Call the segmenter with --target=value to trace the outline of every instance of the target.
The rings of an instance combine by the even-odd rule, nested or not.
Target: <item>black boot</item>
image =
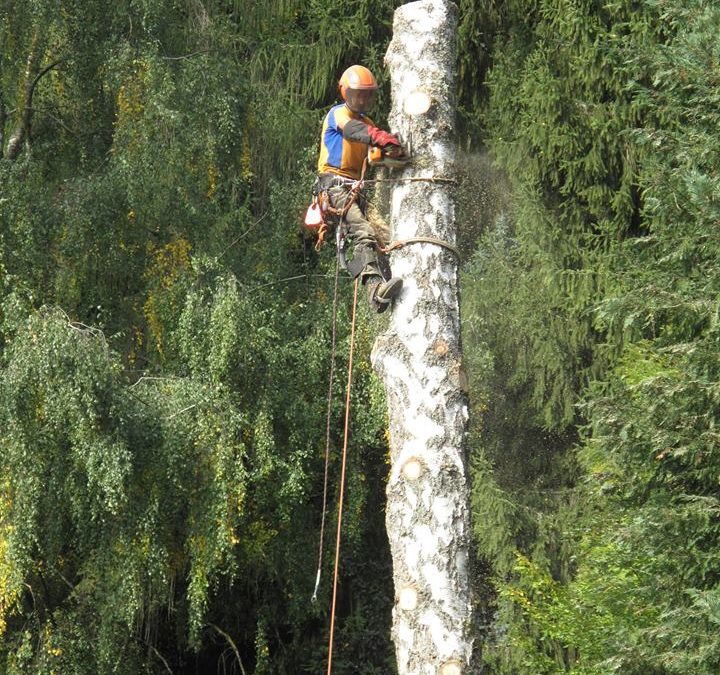
[[[393,277],[387,281],[383,281],[382,277],[373,275],[369,277],[366,283],[368,291],[368,299],[372,308],[379,314],[384,312],[389,306],[392,301],[402,290],[403,280],[398,277]]]

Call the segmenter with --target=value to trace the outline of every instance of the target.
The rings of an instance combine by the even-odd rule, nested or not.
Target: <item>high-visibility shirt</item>
[[[367,131],[367,125],[373,125],[372,120],[365,115],[352,112],[344,103],[335,106],[329,111],[324,120],[322,127],[318,168],[318,173],[334,173],[348,178],[359,179],[370,141]]]

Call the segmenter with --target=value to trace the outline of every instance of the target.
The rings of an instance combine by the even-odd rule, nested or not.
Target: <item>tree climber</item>
[[[375,78],[370,70],[360,65],[353,65],[344,71],[338,83],[339,92],[344,102],[333,107],[326,116],[322,127],[316,191],[333,210],[341,212],[347,207],[343,217],[331,216],[333,224],[343,223],[344,233],[352,246],[352,257],[347,263],[347,269],[353,278],[359,277],[368,290],[368,299],[372,307],[379,313],[383,312],[402,289],[402,278],[392,276],[387,258],[379,249],[375,230],[366,217],[367,197],[357,186],[362,176],[364,163],[368,154],[368,146],[381,148],[384,153],[400,155],[404,152],[399,139],[394,135],[377,127],[366,114],[373,107],[378,86]]]

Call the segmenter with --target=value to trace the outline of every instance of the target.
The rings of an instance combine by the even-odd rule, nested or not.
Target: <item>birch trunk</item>
[[[387,488],[386,524],[391,548],[396,601],[392,629],[399,675],[465,675],[471,671],[473,631],[469,565],[470,527],[465,455],[468,414],[467,392],[461,358],[457,256],[449,249],[435,243],[414,243],[393,254],[393,273],[404,278],[404,291],[395,303],[389,329],[375,341],[372,362],[385,384],[390,421],[391,470]],[[403,5],[395,11],[393,37],[386,56],[391,78],[393,103],[389,127],[412,143],[414,164],[391,177],[415,179],[394,184],[391,200],[391,221],[397,241],[426,236],[455,243],[454,210],[452,187],[454,148],[456,5],[442,0],[424,0]],[[404,112],[404,101],[418,89],[430,96],[431,106],[425,114],[410,116]]]

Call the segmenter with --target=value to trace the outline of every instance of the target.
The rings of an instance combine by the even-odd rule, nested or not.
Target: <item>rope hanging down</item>
[[[352,314],[346,395],[345,408],[345,416],[340,487],[338,510],[334,572],[329,643],[327,675],[332,675],[332,663],[336,604],[341,537],[344,491],[349,430],[350,408],[354,343],[358,289],[358,281],[356,277],[354,285],[354,292]]]
[[[329,466],[332,397],[334,382],[335,361],[336,353],[336,339],[338,292],[338,283],[340,271],[340,264],[339,259],[336,255],[336,263],[332,309],[331,354],[329,380],[327,398],[325,451],[324,462],[324,475],[322,509],[319,543],[318,560],[315,587],[311,600],[314,604],[317,600],[317,595],[320,582],[323,558],[324,538],[325,523],[327,511],[327,501]]]
[[[330,433],[332,394],[334,381],[334,368],[336,352],[336,335],[338,292],[338,282],[340,271],[340,258],[336,255],[336,265],[333,298],[331,351],[331,361],[327,400],[325,457],[322,512],[319,542],[318,564],[314,591],[311,600],[314,604],[317,600],[317,594],[321,577],[323,555],[325,522],[327,511],[327,496],[330,448]],[[326,211],[338,217],[340,228],[348,211],[357,198],[363,186],[367,163],[367,157],[363,163],[359,180],[355,181],[343,206],[338,209],[329,205],[325,207]],[[353,306],[351,341],[350,352],[350,364],[352,364],[353,340],[354,334],[357,291],[357,280],[356,278]],[[318,251],[324,242],[327,226],[323,219],[318,234],[318,240],[314,249]],[[349,409],[349,392],[352,373],[348,373],[348,400],[346,406],[346,428],[348,423]],[[342,483],[341,485],[340,509],[342,506]],[[344,457],[342,481],[344,482]],[[338,542],[340,535],[338,522]],[[343,454],[347,451],[344,447]]]
[[[350,402],[358,289],[359,278],[355,278],[354,286],[345,409],[344,431],[339,494],[331,614],[329,638],[327,675],[331,675],[334,643],[334,635],[342,525],[350,414]],[[324,534],[327,505],[330,446],[330,424],[336,348],[336,329],[339,269],[339,258],[336,258],[336,267],[333,300],[331,351],[331,362],[327,400],[325,459],[323,491],[323,504],[321,522],[317,573],[312,602],[316,602],[321,575],[323,558]],[[452,251],[459,259],[460,253],[457,247],[446,241],[438,238],[420,236],[392,242],[387,247],[377,247],[381,252],[387,253],[413,243],[424,243],[437,245]],[[337,216],[341,223],[363,186],[366,166],[366,161],[363,165],[360,179],[354,183],[344,205],[339,210],[328,206],[328,211]],[[316,250],[322,246],[327,227],[323,221],[320,228]],[[415,180],[431,182],[455,182],[448,179],[400,179],[387,182],[399,182],[405,180]]]

